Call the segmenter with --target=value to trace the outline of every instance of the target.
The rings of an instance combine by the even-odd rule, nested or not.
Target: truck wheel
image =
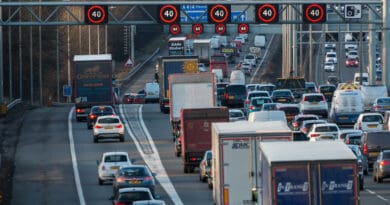
[[[99,185],[103,185],[104,181],[99,178],[98,177],[98,181]]]
[[[184,171],[183,169],[184,173],[188,173],[189,171],[188,167],[185,165],[184,166]]]
[[[124,136],[122,134],[119,138],[120,142],[124,142]]]
[[[94,143],[98,143],[98,136],[94,136]]]

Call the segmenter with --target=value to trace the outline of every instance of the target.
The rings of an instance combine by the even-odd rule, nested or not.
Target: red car
[[[356,57],[355,59],[347,59],[345,63],[345,66],[348,67],[357,67],[359,65],[359,61]]]
[[[145,102],[145,95],[143,94],[131,93],[127,93],[123,96],[122,101],[122,103],[125,104],[144,104]]]

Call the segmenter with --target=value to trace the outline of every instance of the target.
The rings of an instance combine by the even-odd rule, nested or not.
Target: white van
[[[368,78],[369,78],[369,74],[367,73],[362,73],[362,85],[369,85]],[[355,73],[354,75],[354,79],[353,83],[356,84],[360,84],[360,73]]]
[[[244,73],[240,70],[233,70],[230,75],[230,84],[236,84],[245,85],[245,77]]]
[[[266,42],[266,40],[265,35],[256,35],[254,39],[254,46],[258,47],[265,48]]]
[[[150,82],[145,84],[145,103],[150,102],[158,102],[159,100],[159,94],[160,90],[159,85],[157,82]]]
[[[352,85],[347,85],[339,84],[339,86],[335,92],[334,92],[331,106],[329,115],[330,121],[339,124],[354,124],[360,114],[364,111],[364,107],[362,95],[361,91],[357,86],[356,88]]]
[[[248,122],[261,122],[276,121],[280,121],[286,123],[287,126],[287,120],[284,111],[276,110],[271,110],[269,111],[259,111],[251,112],[248,117]]]

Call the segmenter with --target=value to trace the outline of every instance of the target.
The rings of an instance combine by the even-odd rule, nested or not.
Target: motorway
[[[158,181],[157,194],[168,204],[183,204],[188,205],[213,204],[212,191],[207,188],[207,184],[199,182],[197,169],[193,174],[184,174],[181,159],[174,156],[172,138],[169,123],[169,116],[160,112],[158,104],[146,104],[144,105],[121,105],[116,107],[116,111],[121,117],[125,124],[127,132],[124,143],[113,140],[102,141],[97,144],[93,143],[92,131],[87,129],[86,123],[76,122],[71,105],[65,105],[35,109],[26,113],[25,118],[20,134],[20,138],[16,154],[12,204],[16,205],[33,204],[91,204],[98,205],[111,203],[109,198],[112,194],[112,184],[99,186],[97,178],[97,165],[96,160],[100,159],[101,154],[108,151],[125,151],[139,164],[148,164],[152,171],[156,173]],[[373,183],[371,173],[365,177],[365,190],[360,192],[362,205],[379,205],[390,204],[390,181],[385,180],[383,184]],[[146,81],[152,78],[153,70],[142,73],[126,90],[138,91]],[[358,69],[354,68],[354,70],[344,69],[340,71],[345,81]]]

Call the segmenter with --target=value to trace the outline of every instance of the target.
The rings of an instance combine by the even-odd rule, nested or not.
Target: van
[[[245,85],[245,77],[244,73],[240,70],[233,70],[230,75],[230,84],[238,84],[246,86]]]
[[[213,68],[212,73],[214,73],[215,79],[216,84],[218,82],[222,82],[223,80],[223,73],[222,69],[214,69]]]
[[[334,93],[331,106],[329,115],[331,121],[340,124],[353,124],[357,122],[358,117],[364,110],[364,106],[361,91],[359,88],[356,88],[349,84],[339,84],[339,86]]]
[[[248,116],[248,122],[260,122],[275,121],[279,121],[284,122],[287,126],[287,120],[284,111],[276,110],[271,110],[269,111],[259,111],[251,112]]]
[[[387,149],[390,149],[390,131],[386,130],[382,130],[382,131],[363,132],[363,135],[361,139],[361,150],[363,150],[363,154],[367,157],[369,167],[372,167],[378,156],[380,151]]]
[[[225,99],[225,103],[228,108],[243,108],[244,106],[244,102],[246,98],[247,93],[245,84],[231,84],[226,87]]]
[[[150,102],[158,102],[159,100],[160,94],[159,96],[160,92],[159,84],[156,82],[150,82],[145,84],[145,103]]]
[[[265,35],[256,35],[254,39],[254,46],[258,47],[265,48],[266,42],[266,40]]]
[[[362,73],[362,85],[369,85],[368,78],[369,78],[369,74],[367,73]],[[354,82],[352,83],[356,84],[360,84],[360,73],[355,73],[354,76]]]

